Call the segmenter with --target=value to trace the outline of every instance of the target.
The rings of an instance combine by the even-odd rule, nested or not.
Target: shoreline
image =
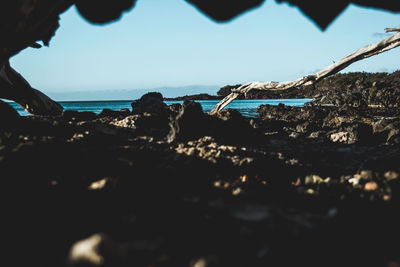
[[[278,105],[260,105],[257,109],[258,117],[244,117],[235,109],[225,109],[213,116],[203,112],[200,103],[190,101],[166,106],[160,93],[148,93],[133,103],[131,109],[104,110],[98,114],[91,112],[66,111],[60,116],[21,116],[7,104],[1,102],[0,163],[5,200],[10,201],[3,212],[3,239],[10,251],[28,253],[30,262],[41,262],[43,266],[79,266],[74,248],[84,243],[82,253],[94,253],[114,267],[137,266],[190,266],[199,262],[223,266],[387,266],[400,261],[397,247],[391,242],[400,238],[398,211],[400,207],[400,81],[395,74],[375,84],[366,78],[355,80],[341,89],[337,88],[315,97],[311,103],[301,107]]]
[[[353,102],[340,106],[311,106],[298,107],[262,105],[258,108],[259,118],[245,118],[237,110],[227,109],[214,116],[203,113],[199,103],[186,101],[184,105],[166,106],[161,95],[152,93],[144,96],[133,104],[132,111],[110,111],[99,113],[66,111],[61,117],[33,116],[11,118],[0,131],[0,165],[3,175],[4,198],[16,199],[13,206],[3,212],[7,233],[2,234],[7,244],[18,244],[18,250],[31,253],[31,262],[41,261],[44,266],[63,266],[75,257],[72,248],[83,242],[88,250],[98,245],[115,252],[99,251],[99,255],[115,266],[135,265],[174,266],[187,266],[200,259],[221,266],[295,266],[386,266],[389,261],[396,261],[398,253],[388,240],[400,238],[398,211],[400,207],[400,111],[396,108],[355,107]]]

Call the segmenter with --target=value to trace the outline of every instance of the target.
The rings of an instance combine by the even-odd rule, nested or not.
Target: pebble
[[[389,181],[394,180],[399,178],[399,174],[397,172],[393,171],[388,171],[384,173],[384,177]]]
[[[368,182],[364,185],[364,189],[367,191],[374,191],[378,189],[378,185],[377,183],[372,181],[373,182]]]
[[[70,251],[68,259],[69,266],[112,266],[113,261],[114,262],[122,256],[118,246],[105,234],[97,233],[85,239],[79,241],[74,244],[73,245]]]
[[[334,142],[347,142],[348,138],[348,133],[346,132],[337,132],[339,133],[335,133],[330,135],[330,139]]]

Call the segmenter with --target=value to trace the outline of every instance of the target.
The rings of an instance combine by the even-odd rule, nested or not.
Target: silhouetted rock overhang
[[[325,1],[303,0],[277,0],[277,2],[284,2],[296,6],[308,17],[312,20],[324,31],[330,23],[351,3],[362,6],[380,9],[389,11],[398,12],[400,11],[400,1],[382,0],[337,0]],[[262,0],[239,1],[219,0],[185,0],[196,6],[201,11],[214,20],[219,22],[228,21],[248,10],[261,6],[266,1]]]

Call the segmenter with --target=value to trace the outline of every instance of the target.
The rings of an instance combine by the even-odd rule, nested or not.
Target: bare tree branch
[[[396,27],[392,28],[385,28],[385,32],[399,32],[400,31],[400,27]]]
[[[316,83],[324,78],[339,72],[355,62],[384,52],[394,48],[400,46],[400,27],[396,28],[387,28],[385,32],[398,32],[379,42],[365,46],[346,56],[339,61],[331,65],[316,73],[308,75],[293,81],[279,82],[274,82],[270,81],[266,82],[250,82],[243,85],[236,89],[233,89],[231,94],[227,96],[216,105],[210,113],[212,115],[223,109],[225,107],[240,95],[248,92],[253,89],[260,90],[285,90],[290,88],[303,86],[306,85],[311,85]]]

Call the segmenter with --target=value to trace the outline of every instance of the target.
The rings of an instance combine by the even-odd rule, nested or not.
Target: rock
[[[395,180],[399,178],[399,173],[398,173],[394,171],[388,171],[384,173],[384,176],[387,181],[390,181]]]
[[[167,106],[163,101],[163,97],[161,93],[155,92],[151,92],[144,95],[138,100],[137,101],[132,103],[132,113],[136,114],[140,114],[147,113],[159,115],[169,115],[169,110]]]
[[[124,119],[116,121],[111,122],[111,124],[112,124],[119,127],[126,128],[136,129],[136,122],[134,121],[138,120],[139,116],[140,115],[128,115],[130,116],[126,116]]]
[[[125,117],[129,115],[130,114],[130,110],[128,109],[122,109],[118,111],[109,109],[105,108],[107,109],[103,109],[101,113],[100,112],[99,117],[103,117],[107,116],[114,117]]]
[[[363,143],[367,143],[372,142],[371,139],[373,139],[372,129],[373,128],[368,125],[357,123],[359,124],[344,125],[336,130],[330,133],[330,140],[334,142],[339,142],[349,144],[359,143],[359,142]]]
[[[221,265],[217,257],[213,255],[208,255],[210,256],[202,257],[192,261],[189,266],[190,267],[214,267],[221,266]]]
[[[396,120],[392,120],[382,119],[373,124],[373,128],[374,134],[381,138],[386,142],[389,143],[400,144],[400,122]]]
[[[66,120],[77,121],[89,121],[97,119],[97,115],[93,112],[85,111],[81,112],[73,110],[67,110],[62,113],[62,118]]]
[[[178,103],[174,103],[176,104],[172,104],[167,107],[172,111],[172,112],[176,114],[179,113],[180,109],[181,111],[182,105]]]
[[[397,71],[390,74],[384,73],[357,73],[337,74],[323,80],[322,82],[315,85],[313,103],[317,104],[333,104],[337,106],[349,106],[357,108],[367,108],[367,105],[378,105],[390,108],[398,107],[400,102],[400,82],[398,78],[400,74],[400,72]]]
[[[325,182],[325,180],[319,176],[317,175],[307,175],[305,178],[304,182],[306,186],[307,185],[320,184]]]
[[[239,111],[234,109],[230,109],[228,108],[217,112],[216,116],[220,119],[226,121],[233,119],[235,120],[240,119],[244,118],[243,117]]]
[[[99,233],[100,234],[95,234],[85,239],[79,241],[72,245],[68,258],[68,266],[75,267],[90,267],[88,266],[115,267],[122,266],[121,261],[122,263],[123,251],[117,244],[112,241],[110,237],[105,234]]]
[[[335,133],[330,135],[330,139],[334,142],[340,142],[347,143],[349,138],[349,134],[346,132],[337,132],[339,133]]]
[[[170,125],[170,131],[167,137],[168,142],[177,141],[190,140],[198,139],[199,137],[204,136],[204,134],[207,129],[206,122],[208,117],[203,112],[202,108],[200,104],[196,102],[188,100],[185,100],[183,104],[182,108],[177,116],[171,120]]]
[[[367,191],[376,191],[378,188],[378,184],[376,182],[372,181],[371,182],[367,182],[364,186],[364,189]]]
[[[374,177],[374,173],[370,170],[362,170],[359,175],[360,177],[358,178],[365,180],[372,180]]]
[[[253,121],[246,118],[239,112],[233,109],[227,109],[218,112],[212,119],[209,123],[210,130],[209,134],[213,136],[218,140],[225,143],[237,144],[249,141],[250,140],[257,140],[257,135],[254,129],[256,125],[254,123],[254,119]]]
[[[18,104],[26,111],[32,114],[39,115],[46,115],[57,116],[62,114],[64,108],[60,104],[38,90],[31,88],[28,83],[25,90],[32,91],[28,94],[27,92],[21,92],[21,99],[18,99]],[[23,80],[22,76],[21,77]]]

